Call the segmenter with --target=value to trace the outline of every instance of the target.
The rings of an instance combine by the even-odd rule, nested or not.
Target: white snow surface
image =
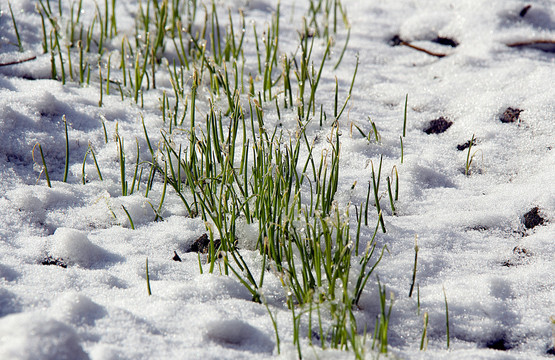
[[[355,312],[360,324],[372,333],[379,308],[376,274],[393,302],[389,335],[389,357],[405,359],[553,359],[555,294],[555,53],[535,48],[511,48],[505,44],[534,39],[555,39],[555,5],[552,0],[439,0],[355,1],[345,1],[352,30],[348,48],[338,69],[334,70],[348,31],[340,25],[331,57],[322,78],[316,101],[333,114],[333,94],[337,77],[341,96],[346,97],[358,53],[360,64],[352,96],[340,121],[341,135],[340,185],[336,200],[354,214],[354,206],[364,201],[372,169],[383,155],[383,174],[388,175],[395,164],[399,172],[400,190],[396,216],[392,215],[385,191],[382,198],[387,233],[378,232],[377,245],[388,248],[370,281]],[[158,100],[164,89],[172,93],[168,78],[157,77],[158,89],[145,92],[144,109],[118,94],[104,95],[104,106],[98,107],[98,84],[83,88],[71,81],[65,85],[50,79],[50,56],[42,55],[40,21],[33,0],[11,1],[26,53],[19,53],[7,1],[0,1],[0,64],[37,54],[36,60],[0,68],[0,359],[215,359],[272,358],[278,356],[272,321],[265,306],[251,301],[251,295],[233,276],[200,273],[197,254],[184,252],[207,230],[200,219],[188,217],[180,199],[169,191],[161,213],[164,220],[155,222],[151,205],[158,207],[164,181],[157,181],[147,199],[143,191],[122,197],[115,128],[124,139],[130,178],[138,139],[143,160],[148,154],[141,121],[143,117],[153,144],[159,140],[163,123]],[[271,312],[276,316],[281,341],[281,358],[297,358],[291,316],[279,278],[268,274],[263,290]],[[292,54],[308,1],[281,0],[281,52]],[[269,0],[220,2],[221,15],[243,9],[248,23],[255,20],[260,29],[269,22],[277,4]],[[118,3],[118,26],[132,35],[135,0]],[[303,354],[309,358],[352,358],[352,354],[310,347],[303,334]],[[244,226],[242,255],[253,268],[258,268],[262,257],[247,246],[255,230]],[[82,161],[89,143],[93,146],[105,181],[100,181],[89,153],[86,185],[81,182]],[[388,41],[395,35],[420,47],[449,54],[441,59],[404,46],[391,46]],[[64,114],[68,122],[71,156],[68,182],[62,182],[65,158]],[[442,134],[426,134],[423,130],[440,115],[454,124]],[[245,49],[248,69],[257,67],[251,26],[247,26]],[[456,149],[476,135],[471,176],[463,174],[468,151]],[[416,294],[408,298],[415,255],[415,236],[419,247],[416,279],[419,286],[419,309]],[[350,124],[371,132],[370,117],[382,136],[379,144],[363,138]],[[524,227],[524,215],[537,206],[544,223],[532,228]],[[330,129],[314,120],[306,132],[310,138],[326,138]],[[522,109],[518,122],[504,124],[499,118],[508,107]],[[400,140],[406,93],[408,97],[407,125],[402,165]],[[39,172],[42,164],[36,143],[45,151],[52,189]],[[425,311],[429,314],[427,351],[419,351]],[[295,111],[282,111],[283,128],[295,131]],[[451,345],[446,349],[445,293],[448,302]],[[363,242],[370,240],[377,215],[373,209],[371,226],[362,230]],[[48,256],[65,261],[67,268],[40,264]],[[460,46],[452,47],[431,42],[438,37],[455,39]],[[84,16],[94,16],[94,2],[84,0]],[[148,257],[152,297],[147,294],[145,264]],[[272,103],[266,106],[268,119],[276,118]],[[199,96],[199,108],[208,106],[206,94]],[[322,55],[324,44],[318,39],[314,50]],[[133,231],[122,206],[126,208],[134,222]],[[532,6],[524,16],[518,14],[527,4]],[[183,262],[171,261],[176,250]],[[104,143],[103,121],[109,137]],[[377,356],[368,348],[367,358]]]

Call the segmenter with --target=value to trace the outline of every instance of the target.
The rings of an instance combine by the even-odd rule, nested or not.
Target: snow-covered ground
[[[342,205],[363,203],[372,169],[383,155],[382,188],[394,165],[398,169],[400,190],[394,217],[385,191],[382,198],[387,233],[377,231],[377,248],[387,247],[355,310],[360,329],[368,326],[368,359],[378,355],[369,348],[379,306],[377,275],[393,302],[389,328],[389,356],[394,358],[459,359],[529,359],[554,357],[555,271],[555,46],[551,44],[511,47],[506,45],[534,40],[555,40],[555,5],[552,0],[382,1],[344,1],[352,31],[348,46],[338,70],[334,70],[348,32],[341,24],[315,100],[332,114],[336,76],[344,100],[359,56],[360,63],[351,99],[340,120],[341,140],[340,184],[336,199]],[[0,64],[37,56],[34,60],[0,67],[0,359],[215,359],[270,358],[278,355],[273,324],[265,306],[251,301],[251,295],[235,277],[199,272],[198,254],[186,251],[207,230],[201,219],[188,217],[181,200],[169,190],[160,213],[164,221],[154,221],[164,182],[158,178],[147,199],[144,190],[122,197],[119,157],[115,134],[125,139],[128,178],[132,178],[138,143],[142,160],[149,155],[141,121],[142,117],[154,145],[161,139],[160,129],[168,129],[162,120],[159,100],[163,90],[173,94],[167,73],[157,75],[158,88],[145,92],[143,109],[128,97],[122,102],[118,91],[104,97],[100,108],[98,81],[88,86],[51,80],[50,54],[42,54],[41,20],[33,0],[10,1],[25,51],[20,54],[7,0],[0,1]],[[279,278],[269,273],[262,288],[270,310],[277,320],[283,358],[297,358],[291,316]],[[256,61],[251,21],[256,21],[258,30],[268,25],[277,4],[269,0],[221,2],[220,19],[227,19],[227,6],[234,14],[242,8],[246,19],[245,55],[247,68],[255,69]],[[292,55],[309,1],[281,0],[280,51]],[[117,1],[120,34],[134,32],[135,1]],[[303,355],[310,358],[352,358],[352,354],[309,347],[303,334]],[[62,182],[65,162],[64,115],[68,122],[70,157],[68,182]],[[104,179],[100,182],[90,152],[86,164],[87,184],[82,183],[83,159],[91,143]],[[443,133],[427,133],[431,121],[442,117],[453,124]],[[315,120],[307,130],[309,138],[324,138],[330,131]],[[382,140],[376,142],[363,138],[353,124],[367,133],[372,130],[368,117],[375,123]],[[281,113],[284,128],[295,132],[295,110]],[[464,175],[469,150],[462,146],[475,136],[470,174]],[[42,145],[52,185],[47,187],[37,143]],[[413,274],[416,237],[419,250],[414,294],[408,297]],[[258,251],[241,250],[253,268],[261,260]],[[401,164],[401,143],[406,93],[408,97],[407,123]],[[429,316],[426,351],[420,351],[425,313]],[[373,209],[371,226],[362,230],[363,242],[370,240],[377,215]],[[94,17],[94,1],[83,0],[84,17]],[[500,121],[509,107],[518,115],[515,122]],[[257,236],[245,225],[238,237],[246,241]],[[269,119],[277,119],[272,101],[263,107]],[[206,111],[208,92],[199,94],[199,111]],[[408,44],[447,55],[441,58],[412,48]],[[148,296],[145,266],[147,257],[152,295]],[[447,350],[446,299],[448,304],[450,346]],[[314,51],[321,56],[325,44],[318,38]],[[392,47],[394,35],[404,42]],[[124,207],[134,221],[132,230]],[[123,35],[113,41],[116,49]],[[182,262],[173,260],[176,251]]]

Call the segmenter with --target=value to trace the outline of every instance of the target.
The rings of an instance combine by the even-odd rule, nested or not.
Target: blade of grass
[[[415,253],[415,257],[414,262],[412,279],[411,284],[409,291],[409,299],[412,295],[415,283],[417,267],[418,252],[419,250],[418,244],[417,242],[418,238],[419,237],[415,236],[415,247],[414,245]]]
[[[148,264],[148,256],[146,259],[145,269],[146,267],[146,273],[147,291],[148,295],[150,296],[152,295],[150,283],[149,269]]]
[[[447,299],[445,289],[443,286],[444,299],[445,303],[446,323],[446,341],[447,349],[451,348],[450,347],[450,331],[449,316],[449,312]]]
[[[129,220],[131,229],[134,230],[135,230],[135,227],[132,219],[128,211],[124,205],[122,203],[122,207],[127,216]],[[147,270],[147,275],[148,274],[148,271],[149,270]],[[149,269],[148,268],[148,264],[147,267],[147,269]],[[150,293],[149,294],[150,296]]]
[[[10,1],[8,0],[8,4],[12,20],[16,36],[18,44],[19,52],[24,52],[24,49],[22,45],[21,40],[17,26],[14,14],[13,13]]]
[[[47,168],[45,158],[43,153],[42,148],[40,143],[37,143],[33,148],[32,154],[33,158],[34,163],[35,162],[34,157],[34,149],[38,146],[41,157],[42,163],[43,164],[42,169],[44,170],[47,183],[48,187],[50,188],[52,187],[51,184],[48,171]]]
[[[63,182],[67,182],[67,180],[69,169],[69,164],[70,158],[69,147],[68,130],[67,121],[65,115],[63,115],[63,119],[65,130],[65,165],[64,169]]]

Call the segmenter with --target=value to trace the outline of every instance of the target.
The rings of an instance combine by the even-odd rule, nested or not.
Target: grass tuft
[[[311,0],[299,34],[297,51],[290,54],[280,53],[280,23],[282,16],[279,2],[270,22],[262,28],[253,23],[251,32],[247,32],[243,13],[239,12],[237,22],[229,9],[226,21],[215,1],[205,6],[196,1],[145,0],[140,2],[133,36],[128,33],[119,40],[115,0],[105,0],[103,9],[97,3],[94,17],[86,24],[81,17],[82,0],[71,4],[69,13],[53,13],[48,0],[39,0],[37,7],[42,20],[43,52],[50,52],[52,78],[63,82],[77,82],[82,86],[98,86],[100,107],[108,97],[115,96],[112,86],[117,86],[122,100],[127,97],[142,107],[149,91],[156,89],[160,94],[160,134],[148,134],[145,120],[141,121],[149,155],[144,159],[137,139],[134,166],[126,158],[123,136],[115,129],[122,197],[139,191],[145,167],[144,196],[149,197],[156,182],[160,184],[159,200],[148,199],[157,220],[161,220],[166,196],[177,196],[182,202],[187,216],[200,218],[205,224],[210,243],[206,259],[199,258],[199,271],[233,276],[249,291],[254,301],[265,305],[273,325],[279,354],[283,334],[278,333],[277,317],[264,298],[265,276],[277,276],[283,286],[293,325],[292,341],[301,357],[303,340],[307,339],[324,348],[352,350],[357,358],[363,358],[367,333],[357,321],[356,307],[386,248],[378,249],[376,239],[379,228],[386,233],[380,193],[382,157],[369,182],[366,201],[355,207],[338,199],[341,165],[341,118],[351,99],[359,64],[357,56],[350,85],[343,101],[337,79],[334,94],[323,94],[319,85],[323,77],[340,66],[348,47],[351,28],[340,0]],[[374,330],[373,342],[381,353],[387,353],[389,323],[393,299],[387,300],[386,287],[378,284],[381,312]],[[253,264],[238,246],[238,229],[245,224],[257,229],[256,249],[261,261]],[[395,216],[399,187],[399,177],[395,166],[386,180],[391,212]],[[330,65],[335,36],[342,21],[347,31],[339,57]],[[371,238],[362,236],[369,223],[370,192],[374,194],[377,215]],[[372,119],[366,131],[353,123],[363,137],[381,144],[381,135]],[[256,61],[250,70],[243,48],[252,34],[256,51]],[[321,148],[312,137],[311,122],[319,119],[320,131],[326,132],[327,141]],[[92,155],[99,179],[104,180],[94,151],[90,143],[82,163],[82,183],[87,184],[85,170],[88,153]],[[67,122],[64,117],[66,144],[65,182],[70,159]],[[281,122],[296,120],[296,129],[283,130]],[[148,295],[151,291],[147,257],[145,266]],[[334,103],[327,109],[325,95],[334,96]],[[108,144],[106,122],[103,118],[104,145]],[[41,147],[37,144],[41,153],[43,169],[50,184]],[[79,60],[78,77],[76,65],[75,76],[71,58]],[[133,230],[135,225],[127,209],[122,205]],[[319,37],[324,47],[313,46]],[[407,96],[403,133],[405,137]],[[72,39],[66,47],[65,39]],[[196,32],[193,23],[200,26]]]

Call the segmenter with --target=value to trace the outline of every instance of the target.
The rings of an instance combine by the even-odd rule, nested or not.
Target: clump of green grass
[[[128,166],[123,137],[116,128],[115,141],[118,153],[122,197],[139,190],[144,167],[149,169],[144,194],[148,198],[154,182],[162,177],[163,185],[160,200],[150,201],[156,220],[160,220],[168,187],[180,198],[189,216],[199,217],[205,222],[210,242],[205,270],[234,276],[251,294],[254,302],[264,303],[263,290],[265,277],[275,273],[283,285],[294,328],[293,341],[302,357],[301,342],[318,334],[320,346],[354,351],[357,358],[362,358],[366,347],[367,329],[356,322],[356,306],[383,255],[375,240],[379,228],[386,232],[383,212],[380,205],[381,157],[378,169],[372,168],[366,202],[355,208],[356,216],[352,215],[352,204],[339,204],[336,197],[339,187],[341,156],[340,132],[342,116],[350,100],[358,69],[358,57],[345,100],[340,102],[340,88],[336,79],[333,108],[325,110],[319,102],[319,86],[325,68],[329,68],[338,23],[342,21],[347,31],[345,43],[332,69],[338,68],[345,54],[351,32],[345,9],[340,0],[312,0],[299,35],[299,45],[295,54],[280,54],[280,4],[259,41],[256,24],[252,27],[257,53],[258,78],[244,73],[245,63],[243,47],[246,30],[244,15],[240,13],[238,23],[234,25],[232,14],[228,11],[229,24],[223,35],[216,2],[207,7],[195,1],[146,0],[140,3],[134,37],[122,37],[121,46],[110,48],[118,29],[115,0],[105,0],[102,9],[97,3],[95,17],[86,25],[80,17],[81,1],[70,7],[68,20],[61,5],[55,14],[47,0],[39,0],[38,8],[42,19],[43,50],[51,54],[52,77],[63,82],[76,81],[83,85],[99,80],[99,106],[105,96],[111,96],[110,85],[117,85],[122,99],[125,95],[142,106],[144,92],[157,87],[155,74],[164,70],[169,76],[172,88],[161,91],[160,110],[164,125],[157,146],[153,146],[143,120],[142,124],[150,158],[141,161],[138,140],[135,167]],[[256,248],[262,259],[258,269],[252,269],[237,246],[238,228],[243,222],[259,228]],[[387,353],[387,337],[392,304],[391,296],[388,305],[385,286],[378,285],[381,311],[374,329],[373,344],[379,352]],[[327,113],[333,115],[326,147],[318,154],[307,133],[310,123],[319,117],[322,129],[327,119]],[[361,229],[368,226],[370,197],[373,192],[377,214],[373,235],[359,252]],[[265,112],[273,106],[278,118],[287,117],[296,119],[296,130],[289,133],[270,123]],[[398,173],[395,167],[395,176],[387,177],[387,187],[392,213],[396,214],[395,203],[398,199]],[[361,128],[356,127],[366,139],[381,142],[375,122],[369,120],[373,130],[366,135]],[[277,321],[266,303],[274,327],[279,351],[280,338]],[[177,57],[170,62],[165,58],[166,48],[173,45]],[[200,91],[206,96],[207,108],[200,111],[197,103]],[[309,334],[301,334],[301,323],[308,318]],[[60,47],[69,38],[66,63]],[[322,51],[314,49],[318,37],[325,42]],[[93,148],[89,146],[98,174],[102,178]],[[192,24],[200,18],[201,30],[194,32]],[[146,267],[148,294],[151,295],[147,258]],[[127,209],[122,206],[133,230],[134,223]],[[121,60],[114,68],[111,58],[118,54]],[[78,70],[73,69],[72,56],[78,56]],[[103,121],[105,143],[109,137]],[[69,161],[69,149],[67,145],[66,171]],[[39,144],[46,175],[46,163]],[[85,182],[85,154],[82,177]],[[199,270],[205,271],[199,257]]]
[[[372,348],[376,347],[380,353],[388,353],[388,334],[389,324],[393,302],[393,292],[390,296],[389,308],[387,305],[387,299],[386,288],[384,284],[383,288],[378,279],[378,286],[380,302],[380,306],[381,312],[376,319],[376,323],[374,333],[374,340],[372,346]]]

